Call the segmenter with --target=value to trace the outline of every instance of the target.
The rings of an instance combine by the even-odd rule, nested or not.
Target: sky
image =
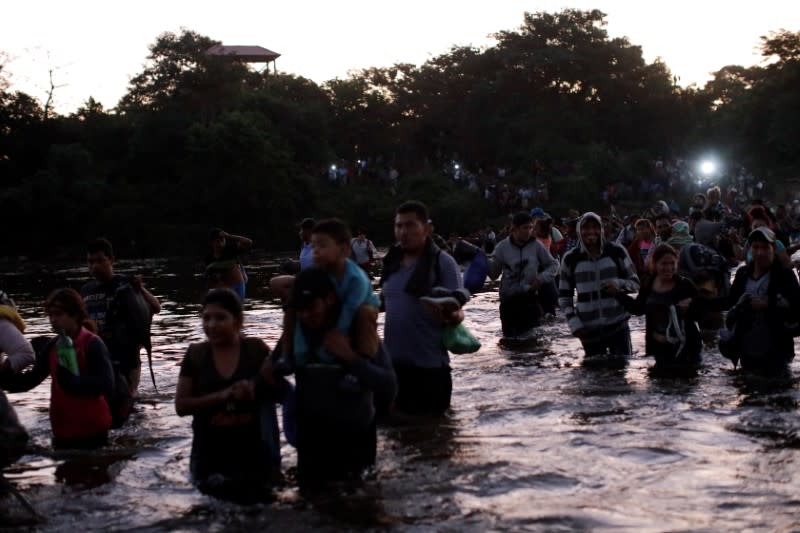
[[[110,110],[127,91],[129,80],[144,69],[150,46],[164,32],[178,33],[184,28],[229,45],[259,45],[281,54],[276,63],[279,71],[303,76],[319,83],[336,78],[346,78],[351,69],[389,66],[396,62],[419,64],[448,51],[452,46],[492,46],[492,33],[519,28],[525,12],[557,12],[565,8],[598,9],[607,14],[607,30],[610,38],[624,36],[642,48],[645,60],[651,62],[660,57],[684,86],[694,83],[701,87],[711,78],[710,73],[732,64],[747,66],[760,63],[759,37],[778,30],[800,31],[800,3],[796,0],[672,0],[663,3],[644,0],[481,0],[295,0],[273,1],[217,0],[140,0],[133,2],[86,0],[29,0],[4,3],[0,23],[0,53],[6,54],[4,72],[13,89],[25,92],[45,102],[53,75],[55,111],[71,114],[91,96]]]

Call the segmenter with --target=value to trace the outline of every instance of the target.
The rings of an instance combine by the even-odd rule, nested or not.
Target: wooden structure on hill
[[[225,57],[237,61],[248,63],[265,63],[267,69],[272,62],[274,72],[277,73],[275,60],[282,55],[260,46],[243,46],[235,45],[231,46],[227,45],[217,44],[208,49],[206,53],[209,55]]]

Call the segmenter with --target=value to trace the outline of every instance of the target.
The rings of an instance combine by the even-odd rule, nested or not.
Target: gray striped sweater
[[[572,333],[583,330],[582,337],[594,337],[615,331],[626,322],[631,317],[615,297],[600,290],[604,282],[614,281],[622,292],[630,293],[639,291],[639,280],[634,266],[624,247],[615,243],[601,241],[601,254],[595,257],[589,254],[582,242],[575,248],[566,253],[562,261],[559,274],[559,306],[565,314],[569,328]]]

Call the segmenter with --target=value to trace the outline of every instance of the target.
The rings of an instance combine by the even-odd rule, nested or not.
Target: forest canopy
[[[480,49],[458,45],[420,65],[406,64],[366,68],[321,84],[294,74],[258,71],[244,63],[205,53],[219,41],[187,29],[157,36],[142,71],[132,75],[127,92],[114,109],[105,109],[89,95],[81,108],[67,116],[58,115],[33,96],[13,90],[0,54],[0,175],[4,181],[2,218],[7,227],[23,227],[24,231],[7,232],[7,254],[44,252],[55,246],[78,246],[98,235],[137,245],[139,253],[193,253],[203,245],[208,227],[219,226],[254,236],[259,246],[280,249],[295,247],[296,222],[303,217],[336,215],[389,240],[393,207],[412,196],[429,203],[441,231],[467,231],[507,214],[508,207],[487,201],[489,187],[527,187],[547,194],[532,198],[561,209],[597,207],[607,190],[635,190],[651,195],[670,194],[680,203],[693,192],[690,187],[659,189],[659,168],[713,151],[730,164],[715,180],[723,184],[743,168],[775,192],[800,176],[800,33],[781,30],[762,37],[760,47],[765,62],[760,66],[723,65],[704,88],[679,86],[666,63],[644,61],[641,47],[625,38],[610,38],[603,12],[566,9],[556,13],[526,13],[520,27],[495,33],[495,45]],[[644,181],[652,189],[635,189]]]

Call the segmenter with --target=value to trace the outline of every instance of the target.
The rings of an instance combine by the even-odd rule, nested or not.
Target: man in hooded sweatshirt
[[[630,316],[614,296],[617,292],[638,292],[639,281],[635,268],[624,247],[618,244],[604,241],[601,217],[595,213],[587,212],[579,220],[576,226],[580,244],[563,257],[559,274],[559,305],[566,317],[570,332],[580,339],[587,356],[609,355],[614,356],[629,356],[632,350],[628,321]],[[577,302],[573,298],[577,291]]]
[[[500,292],[500,313],[503,335],[507,337],[523,337],[528,335],[531,328],[538,326],[541,313],[539,289],[548,284],[552,284],[558,269],[558,263],[543,244],[533,234],[533,217],[526,212],[520,212],[513,217],[510,235],[497,244],[490,259],[489,276],[494,280],[502,273]]]

